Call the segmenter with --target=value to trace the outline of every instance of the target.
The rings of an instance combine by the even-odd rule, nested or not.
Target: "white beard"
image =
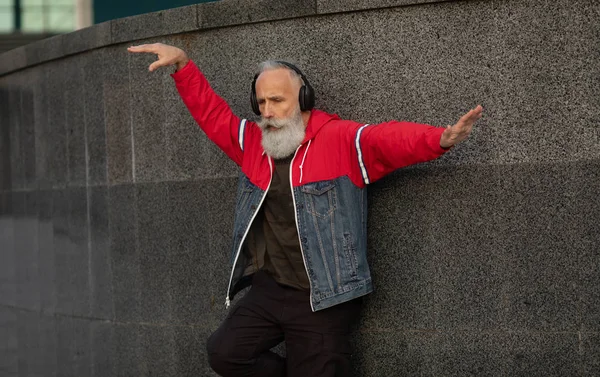
[[[282,119],[268,119],[262,118],[257,122],[262,132],[262,145],[266,153],[275,159],[280,159],[290,156],[299,147],[305,136],[305,129],[301,112],[298,107],[292,116]],[[280,130],[271,130],[267,128],[270,126]]]

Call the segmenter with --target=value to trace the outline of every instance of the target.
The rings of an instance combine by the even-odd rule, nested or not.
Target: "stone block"
[[[31,66],[48,61],[60,58],[64,55],[64,47],[63,43],[65,39],[63,35],[54,36],[39,40],[31,43],[25,46],[26,62],[27,66]]]
[[[236,25],[252,23],[264,21],[272,21],[280,19],[296,18],[314,15],[317,10],[315,6],[315,2],[310,0],[292,1],[284,1],[262,0],[249,2],[241,0],[231,0],[223,2],[209,2],[198,5],[199,23],[202,29]]]
[[[578,375],[579,366],[578,357],[578,341],[576,333],[501,333],[451,332],[439,334],[436,338],[434,367],[432,375],[439,376],[474,375],[503,375],[552,376],[571,376]]]
[[[86,157],[86,126],[84,92],[84,73],[82,67],[86,59],[86,55],[78,55],[71,58],[65,62],[65,72],[68,72],[69,78],[69,85],[66,85],[64,94],[65,102],[65,119],[67,151],[67,185],[71,187],[81,187],[87,185],[87,173],[86,169],[87,165]]]
[[[85,131],[86,136],[88,185],[106,185],[107,181],[107,140],[105,122],[105,105],[104,98],[105,84],[103,72],[105,54],[105,50],[96,50],[89,53],[84,60],[83,65],[83,79]],[[106,95],[112,95],[110,92]]]
[[[109,219],[110,251],[113,285],[113,300],[116,320],[122,322],[136,322],[141,318],[140,305],[141,288],[140,255],[137,243],[137,231],[136,196],[135,187],[128,185],[109,187],[108,213]]]
[[[22,115],[21,94],[14,82],[9,86],[8,93],[8,104],[11,111],[8,118],[8,128],[10,151],[10,168],[11,176],[10,181],[13,189],[23,189],[25,185],[24,170],[21,147],[22,149],[21,137],[21,133],[24,133],[22,123]]]
[[[27,66],[26,46],[21,46],[6,52],[0,54],[0,75],[4,75]]]
[[[91,303],[90,315],[95,318],[114,319],[115,315],[113,297],[113,273],[111,264],[109,224],[108,189],[103,186],[98,187],[89,187],[90,202],[89,206],[90,216],[90,271]]]
[[[141,15],[118,19],[112,21],[112,44],[137,40],[159,36],[184,32],[198,29],[197,10],[194,6],[186,6],[188,7],[175,8]]]
[[[47,144],[46,154],[38,158],[47,158],[47,170],[41,174],[47,174],[49,187],[40,185],[41,188],[52,188],[65,187],[68,179],[68,169],[67,140],[65,92],[67,87],[66,82],[66,75],[71,75],[71,72],[65,72],[65,65],[62,61],[58,61],[47,64],[46,76],[44,80],[48,83],[45,94],[47,102],[47,121],[41,118],[40,122],[46,122],[46,132],[40,135]]]
[[[0,122],[8,126],[0,128],[0,192],[9,191],[12,189],[11,174],[11,137],[10,133],[11,129],[10,123],[11,109],[9,105],[10,93],[8,86],[3,83],[0,86]]]
[[[88,202],[87,189],[83,187],[81,188],[71,188],[66,191],[69,198],[69,235],[70,247],[69,254],[65,255],[68,266],[69,274],[68,280],[69,294],[73,310],[73,314],[86,317],[90,315],[90,251],[88,242],[89,240]]]
[[[17,259],[15,247],[15,236],[14,223],[15,221],[12,208],[13,204],[13,194],[9,192],[0,193],[0,245],[2,245],[2,251],[0,254],[3,262],[0,266],[0,302],[3,306],[16,307],[17,272],[17,267],[16,263]]]
[[[106,48],[103,55],[104,90],[103,97],[106,134],[106,154],[108,183],[112,185],[133,181],[133,144],[132,140],[133,134],[131,116],[130,80],[128,73],[129,59],[126,49],[122,46]]]
[[[361,330],[353,335],[352,344],[352,360],[356,376],[382,376],[386,375],[431,376],[435,362],[434,358],[435,344],[437,337],[434,332],[408,331],[404,332],[386,329],[382,331]]]
[[[38,223],[37,219],[38,207],[38,200],[36,191],[29,192],[13,193],[14,229],[16,280],[17,284],[16,291],[16,303],[17,307],[30,310],[39,310],[40,306],[39,280],[38,269],[39,264],[38,253]]]
[[[361,0],[339,1],[333,1],[317,0],[317,13],[321,14],[343,12],[348,12],[360,10],[375,9],[380,8],[397,7],[435,2],[431,0],[377,0],[373,1]],[[448,0],[441,0],[444,1]]]
[[[35,127],[34,120],[34,93],[32,88],[36,80],[36,74],[29,74],[27,75],[22,75],[20,80],[23,84],[20,90],[21,102],[21,118],[19,134],[21,144],[19,148],[21,155],[23,171],[22,175],[23,181],[23,188],[30,190],[34,190],[37,188],[36,173]]]
[[[63,47],[65,56],[91,50],[109,45],[111,42],[111,21],[109,21],[93,25],[70,33],[68,33],[63,35]]]
[[[7,376],[14,377],[18,377],[19,344],[19,335],[20,331],[19,322],[19,312],[14,308],[10,308],[6,306],[2,306],[0,309],[0,327],[2,336],[0,336],[0,352],[3,356],[0,360],[0,371]]]
[[[57,375],[62,376],[85,376],[90,375],[92,361],[90,321],[86,319],[82,319],[64,316],[66,317],[57,317],[56,321],[57,341]]]
[[[114,345],[112,349],[112,356],[111,360],[115,372],[115,376],[122,377],[137,375],[142,375],[144,372],[142,364],[144,359],[143,339],[142,338],[140,325],[131,324],[118,324],[114,326]],[[145,372],[148,373],[147,369]]]
[[[206,348],[206,341],[209,335],[209,331],[196,327],[179,326],[174,328],[174,355],[176,375],[182,377],[205,376],[211,376],[215,375],[208,364]]]
[[[140,326],[140,342],[142,353],[142,357],[140,365],[142,370],[142,375],[154,374],[167,377],[175,376],[179,376],[176,369],[175,350],[175,344],[174,327],[170,326]]]
[[[42,312],[47,313],[54,313],[57,304],[56,285],[55,245],[54,238],[54,221],[53,217],[54,209],[54,191],[50,190],[40,190],[38,193],[38,201],[39,205],[38,216],[38,252],[39,263],[38,267],[40,303]],[[61,204],[58,201],[57,205]]]
[[[165,110],[162,99],[163,95],[162,77],[159,72],[149,72],[148,67],[157,57],[152,54],[129,54],[130,87],[132,104],[131,108],[135,167],[134,170],[135,174],[134,178],[136,182],[153,182],[164,180],[166,167]]]
[[[588,376],[594,376],[600,368],[600,336],[596,333],[583,333],[582,339],[580,340],[581,344],[582,356],[582,362],[583,366],[581,371],[581,375]]]
[[[91,324],[91,358],[92,362],[90,375],[93,377],[116,376],[116,372],[115,365],[113,361],[113,349],[115,345],[114,325],[107,321],[93,321]]]
[[[52,140],[54,140],[49,127],[49,113],[48,106],[50,93],[48,89],[48,84],[47,75],[48,67],[44,65],[39,67],[37,70],[32,70],[30,74],[31,78],[34,102],[33,107],[33,112],[35,132],[35,141],[36,173],[37,187],[44,189],[53,189],[51,178],[51,166],[53,159],[53,149]],[[56,147],[61,147],[60,142]]]

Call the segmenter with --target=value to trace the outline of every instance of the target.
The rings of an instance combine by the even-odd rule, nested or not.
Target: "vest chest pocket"
[[[327,181],[323,181],[306,184],[300,188],[304,195],[307,208],[308,211],[316,216],[324,218],[331,217],[337,206],[337,202],[335,186],[335,182],[331,180]]]

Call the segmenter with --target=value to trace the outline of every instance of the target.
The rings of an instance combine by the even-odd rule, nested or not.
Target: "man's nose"
[[[272,106],[267,102],[265,102],[262,109],[261,114],[264,118],[272,118],[273,116]]]

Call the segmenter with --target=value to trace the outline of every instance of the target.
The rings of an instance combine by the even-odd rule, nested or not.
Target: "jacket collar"
[[[310,116],[306,129],[305,139],[301,142],[303,144],[314,138],[316,135],[325,124],[332,120],[340,120],[339,116],[333,114],[329,114],[321,110],[313,109]]]

